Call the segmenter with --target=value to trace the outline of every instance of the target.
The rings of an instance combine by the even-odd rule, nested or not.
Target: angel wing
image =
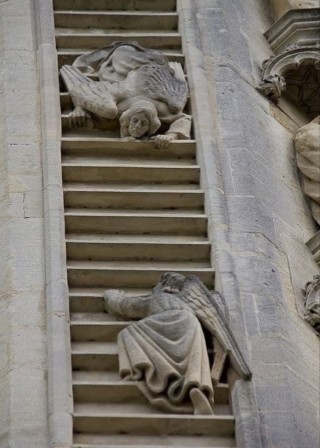
[[[117,118],[118,110],[116,105],[106,83],[102,82],[94,81],[83,75],[78,69],[68,65],[64,65],[60,70],[62,78],[71,96],[73,102],[75,106],[79,106],[86,110],[104,118],[111,119]]]
[[[179,298],[188,304],[201,323],[213,336],[218,341],[218,345],[215,349],[220,357],[223,357],[223,353],[229,356],[232,365],[242,378],[249,380],[251,377],[251,373],[241,353],[237,343],[229,327],[226,314],[223,308],[220,295],[216,292],[210,293],[202,282],[195,276],[190,276],[185,279]],[[224,359],[220,362],[224,363]]]
[[[148,97],[163,102],[168,105],[169,110],[172,114],[176,114],[182,112],[186,104],[188,97],[188,86],[184,76],[181,64],[175,62],[174,66],[155,64],[148,64],[140,67],[137,71],[137,88],[143,92]]]

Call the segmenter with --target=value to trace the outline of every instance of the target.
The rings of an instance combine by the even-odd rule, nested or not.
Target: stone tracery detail
[[[69,123],[71,127],[85,126],[103,128],[104,122],[112,120],[120,121],[121,137],[131,139],[136,139],[154,136],[155,146],[159,148],[168,146],[169,142],[176,139],[190,139],[191,117],[183,112],[188,98],[188,87],[181,64],[169,62],[163,53],[154,50],[146,49],[134,42],[116,42],[110,46],[82,55],[76,59],[72,66],[63,66],[61,70],[62,78],[70,94],[75,107],[69,116]]]
[[[213,394],[213,385],[218,382],[222,374],[227,356],[239,376],[245,379],[250,379],[251,373],[228,326],[228,316],[223,299],[217,292],[209,292],[202,282],[195,276],[186,277],[176,273],[165,273],[151,295],[136,297],[126,297],[123,291],[108,289],[105,293],[105,308],[108,313],[123,319],[142,319],[123,330],[118,336],[120,375],[125,379],[138,381],[138,386],[152,405],[163,411],[178,413],[212,414]],[[209,332],[213,341],[214,357],[211,372],[203,328]]]
[[[320,51],[316,50],[312,47],[302,47],[294,48],[290,47],[285,53],[272,57],[263,63],[263,70],[262,81],[258,88],[268,97],[273,100],[278,100],[284,91],[290,89],[290,96],[292,100],[305,109],[307,113],[314,115],[319,112],[320,70]]]
[[[267,97],[274,101],[277,101],[285,91],[287,97],[312,118],[316,117],[320,112],[320,34],[316,31],[320,26],[320,8],[305,9],[298,9],[289,11],[283,16],[264,34],[275,54],[262,64],[262,79],[258,87]]]

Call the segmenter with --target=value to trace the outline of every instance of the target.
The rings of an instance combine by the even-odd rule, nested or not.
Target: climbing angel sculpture
[[[118,339],[120,367],[120,376],[125,379],[138,381],[138,386],[152,405],[163,411],[178,413],[212,414],[213,396],[213,387],[220,379],[227,356],[231,364],[241,378],[250,379],[251,373],[228,326],[228,317],[222,296],[216,292],[210,292],[196,276],[185,276],[175,273],[165,273],[150,296],[126,297],[123,291],[115,290],[105,290],[105,310],[120,319],[140,320],[130,325],[119,334]],[[211,370],[203,328],[207,330],[213,338],[214,358]]]

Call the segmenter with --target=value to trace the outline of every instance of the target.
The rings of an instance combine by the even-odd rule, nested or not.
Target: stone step
[[[79,341],[88,342],[92,341],[99,342],[116,342],[119,332],[126,328],[128,326],[128,322],[117,321],[101,322],[93,321],[95,322],[76,321],[72,321],[70,325],[71,337],[72,341]]]
[[[117,398],[112,396],[115,400],[106,398],[106,401],[84,402],[78,402],[76,397],[74,394],[74,414],[86,415],[90,415],[91,417],[105,415],[105,416],[117,414],[119,415],[124,414],[138,415],[140,414],[158,416],[163,415],[163,411],[157,409],[151,405],[141,392],[139,395],[139,390],[136,385],[135,387],[138,393],[130,395],[119,394]],[[231,415],[229,405],[225,404],[214,404],[213,411],[215,416],[226,416]]]
[[[59,50],[64,49],[71,48],[75,49],[79,48],[88,50],[88,49],[92,50],[104,47],[118,41],[134,41],[144,47],[161,50],[171,49],[179,50],[181,47],[181,37],[179,33],[175,32],[139,32],[130,31],[116,32],[104,30],[98,30],[72,29],[56,28],[56,45]]]
[[[157,161],[166,160],[169,164],[173,160],[190,161],[194,161],[196,153],[196,144],[194,140],[175,141],[169,144],[169,149],[155,150],[152,141],[133,141],[129,144],[121,138],[116,139],[100,137],[80,136],[75,137],[64,134],[61,144],[62,146],[62,154],[65,156],[77,156],[102,157],[114,157],[121,159],[122,157],[127,158],[129,157],[138,161],[148,159]]]
[[[91,156],[62,156],[62,161],[63,165],[68,166],[80,167],[85,166],[89,168],[94,167],[104,168],[105,166],[118,168],[126,167],[129,169],[137,168],[152,169],[157,169],[161,170],[168,169],[172,169],[177,170],[182,169],[191,170],[192,168],[198,170],[199,168],[194,159],[183,159],[161,160],[155,160],[151,158],[135,157],[125,157],[120,155],[117,157]]]
[[[233,437],[195,436],[187,436],[187,437],[176,435],[169,436],[165,435],[158,436],[134,435],[110,435],[106,436],[97,434],[84,434],[78,433],[74,435],[74,444],[72,448],[172,448],[235,448],[236,446],[235,440]]]
[[[78,372],[84,375],[82,380],[73,380],[73,387],[74,399],[76,403],[86,402],[91,403],[95,402],[100,403],[108,402],[113,403],[125,402],[126,401],[131,402],[136,400],[141,402],[144,396],[134,381],[126,381],[119,379],[116,381],[105,381],[101,380],[97,382],[83,379],[86,377],[89,378],[91,373],[96,374],[95,378],[103,377],[104,372]],[[229,399],[229,385],[221,383],[214,388],[214,403],[221,405],[228,405]]]
[[[117,342],[108,343],[102,342],[72,342],[71,349],[72,364],[73,370],[98,371],[105,371],[118,372],[119,369],[118,352]]]
[[[153,235],[190,235],[205,236],[207,233],[207,221],[206,216],[199,211],[189,210],[191,211],[181,210],[170,211],[152,210],[127,210],[66,209],[65,214],[66,233],[73,233],[107,234],[138,235],[146,234]]]
[[[68,260],[111,260],[172,261],[197,261],[208,260],[210,257],[210,244],[206,240],[197,241],[197,237],[162,236],[134,235],[112,235],[78,234],[66,234],[67,254]]]
[[[182,185],[176,186],[163,186],[154,188],[150,185],[143,187],[128,185],[110,186],[112,185],[100,185],[73,184],[69,183],[64,186],[64,202],[66,207],[76,208],[101,209],[116,209],[114,208],[143,210],[152,209],[164,210],[169,209],[187,209],[202,210],[203,206],[203,191],[192,188],[192,184],[184,189]]]
[[[88,316],[90,315],[91,320],[101,321],[102,320],[110,320],[110,316],[106,313],[104,313],[104,305],[103,296],[105,289],[103,288],[70,288],[69,293],[70,306],[71,318],[79,320],[88,320]],[[139,288],[131,289],[126,288],[125,293],[129,296],[146,295],[150,293],[152,289],[143,289]]]
[[[81,55],[89,51],[87,47],[86,48],[77,46],[74,48],[65,48],[61,49],[57,52],[58,62],[59,67],[62,67],[64,65],[71,65],[76,58]],[[158,48],[165,54],[169,61],[178,62],[184,65],[185,59],[184,55],[177,49],[173,50],[169,48]],[[133,35],[130,39],[131,40],[133,39],[136,40]]]
[[[88,414],[75,413],[73,420],[75,432],[83,432],[97,434],[118,434],[155,435],[161,436],[166,435],[172,435],[191,436],[195,435],[218,436],[232,436],[234,432],[234,416],[220,416],[216,415],[210,416],[196,416],[169,414],[161,414],[157,415],[129,413],[109,414],[92,415]]]
[[[111,444],[105,445],[99,444],[99,445],[88,443],[90,444],[79,444],[77,443],[72,445],[72,448],[142,448],[143,445],[149,448],[166,448],[170,447],[177,448],[185,448],[189,447],[196,448],[202,448],[206,447],[217,448],[234,448],[236,447],[235,443],[233,439],[223,440],[222,443],[228,443],[221,445],[221,437],[217,442],[217,438],[209,440],[206,445],[200,445],[199,443],[205,442],[203,436],[201,439],[194,442],[191,440],[192,445],[184,443],[183,445],[174,445],[167,441],[165,445],[153,444],[141,445],[140,441],[141,437],[138,437],[139,441],[138,439],[134,444],[109,445]]]
[[[190,275],[196,275],[211,289],[214,283],[214,271],[208,262],[149,262],[124,262],[72,261],[67,263],[69,287],[76,287],[118,288],[128,287],[151,288],[157,284],[162,274],[168,272],[177,272],[187,276]]]
[[[187,444],[179,445],[174,445],[170,444],[162,445],[157,444],[157,445],[151,444],[153,445],[147,445],[148,448],[166,448],[170,447],[177,448],[185,448],[188,446],[192,446],[192,448],[202,448],[206,446],[206,447],[219,448],[234,448],[237,446],[233,444],[229,444],[233,442],[233,441],[228,442],[228,445],[221,445],[219,442],[219,446],[215,444],[213,446],[213,441],[209,441],[210,445],[199,445],[203,440],[200,441],[198,441],[196,445],[185,445]],[[126,445],[128,444],[124,445],[123,444],[119,445],[109,445],[111,444],[106,445],[78,444],[74,444],[73,443],[72,448],[141,448],[141,445]],[[138,440],[137,443],[139,443]]]
[[[60,103],[62,114],[62,122],[64,130],[69,128],[68,115],[70,111],[74,109],[74,107],[70,94],[67,92],[62,80],[61,80]],[[85,76],[90,79],[94,81],[99,81],[99,77],[95,74],[86,74]],[[190,100],[188,100],[184,109],[186,114],[190,113]],[[112,124],[112,127],[115,128],[114,124]],[[88,131],[92,132],[91,130]]]
[[[61,28],[67,28],[71,26],[74,29],[87,29],[128,30],[150,30],[173,31],[177,29],[178,21],[178,16],[176,12],[169,12],[117,11],[56,11],[54,15],[55,22],[55,26]]]
[[[176,11],[176,0],[101,0],[54,0],[53,5],[55,10],[69,10],[96,11],[96,10],[100,11],[105,10],[109,11],[113,10],[138,11]]]
[[[172,185],[181,183],[190,184],[199,184],[200,170],[198,165],[173,166],[161,164],[140,165],[138,161],[131,163],[108,163],[108,160],[104,160],[93,158],[90,160],[83,160],[81,157],[73,160],[63,160],[62,166],[63,182],[71,182],[75,183],[79,182],[98,183],[104,182],[112,183],[135,184],[157,184],[168,183]]]

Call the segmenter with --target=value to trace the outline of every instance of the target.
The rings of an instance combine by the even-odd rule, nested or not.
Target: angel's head
[[[180,274],[173,272],[169,272],[162,275],[160,280],[162,289],[165,292],[170,293],[172,294],[181,292],[186,277]]]
[[[156,108],[155,108],[154,104],[148,101],[141,100],[137,102],[121,115],[120,120],[122,135],[127,136],[131,136],[135,138],[140,138],[145,135],[151,136],[158,130],[161,125],[161,123],[158,117]]]

